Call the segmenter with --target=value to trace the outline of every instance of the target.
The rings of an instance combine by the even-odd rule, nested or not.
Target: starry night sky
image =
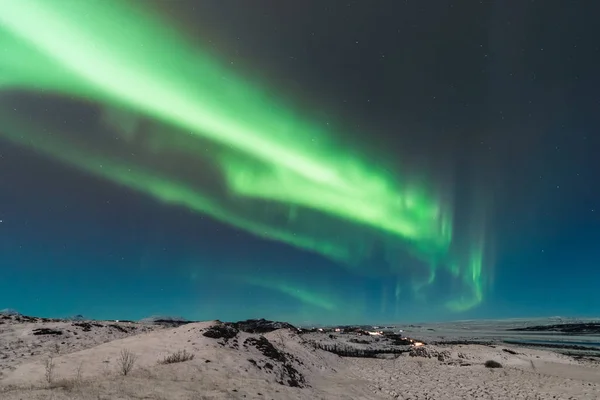
[[[192,319],[232,320],[259,317],[302,323],[393,322],[539,316],[597,316],[600,304],[600,156],[599,34],[592,2],[395,1],[184,0],[131,2],[132,8],[95,9],[91,3],[63,16],[84,15],[100,44],[76,50],[78,34],[48,28],[43,35],[21,22],[30,10],[14,4],[0,23],[0,143],[0,306],[31,315],[63,317],[78,314],[93,318],[136,319],[152,315],[179,315]],[[201,96],[246,129],[237,139],[223,140],[225,130],[212,136],[180,115],[210,115],[199,108]],[[137,50],[111,53],[119,35],[130,38],[149,67],[132,70],[140,80],[124,78]],[[116,60],[114,72],[80,62],[82,78],[73,79],[76,62],[96,58]],[[100,39],[102,18],[112,13],[128,20]],[[187,46],[160,53],[163,32],[172,32]],[[213,77],[189,55],[197,51],[216,63],[219,73]],[[399,208],[390,199],[413,196],[418,206]],[[144,11],[154,16],[144,29],[130,33],[144,18],[130,18]],[[266,139],[256,147],[239,145],[252,134]],[[191,194],[200,194],[220,208],[199,206]],[[315,167],[326,165],[337,172],[330,178]],[[39,25],[52,22],[51,14],[38,13]],[[55,37],[61,46],[42,48]],[[157,90],[163,77],[170,92]],[[232,81],[252,84],[245,92]],[[310,161],[299,167],[294,155]],[[131,101],[125,92],[143,94]],[[71,27],[86,25],[73,18]]]

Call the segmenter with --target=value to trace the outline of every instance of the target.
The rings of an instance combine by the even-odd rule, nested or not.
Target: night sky
[[[593,2],[349,0],[283,2],[276,0],[84,1],[8,0],[0,14],[0,308],[12,308],[29,315],[63,317],[79,314],[97,319],[139,319],[153,314],[227,320],[263,317],[303,324],[420,321],[547,316],[597,316],[600,312],[600,77],[600,34]]]

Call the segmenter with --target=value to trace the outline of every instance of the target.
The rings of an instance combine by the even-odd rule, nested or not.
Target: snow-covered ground
[[[285,328],[266,333],[251,333],[245,328],[216,321],[191,323],[178,326],[151,323],[45,320],[4,315],[0,317],[0,398],[4,400],[31,399],[296,399],[600,399],[600,365],[591,361],[580,360],[550,351],[503,345],[427,345],[416,348],[397,346],[410,352],[373,358],[341,357],[318,348],[317,344],[361,346],[366,349],[388,349],[393,347],[386,338],[326,333],[299,334],[297,330]],[[194,358],[165,365],[165,357],[183,351]],[[499,362],[503,368],[486,368],[484,363],[490,359]],[[128,358],[133,361],[131,370],[123,376],[123,367]]]

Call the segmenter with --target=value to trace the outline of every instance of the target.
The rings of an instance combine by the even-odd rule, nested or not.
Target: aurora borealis
[[[28,0],[8,3],[0,15],[0,145],[11,153],[38,160],[29,175],[43,175],[47,168],[57,168],[66,182],[75,178],[81,187],[101,187],[122,200],[114,215],[122,216],[108,228],[115,240],[102,239],[102,249],[90,251],[75,222],[60,241],[65,243],[83,241],[77,250],[43,258],[47,268],[69,270],[59,259],[91,260],[77,287],[96,285],[89,276],[111,270],[115,277],[131,275],[139,294],[133,315],[148,313],[188,314],[196,318],[227,318],[263,316],[297,321],[360,320],[415,318],[414,310],[420,310],[424,318],[462,316],[481,308],[494,284],[496,267],[496,193],[488,186],[492,161],[483,156],[482,164],[468,167],[483,172],[464,178],[464,167],[450,167],[462,158],[451,149],[426,156],[435,162],[416,162],[411,148],[395,144],[371,147],[363,145],[373,133],[367,122],[358,127],[339,118],[333,123],[324,120],[317,110],[299,104],[293,91],[280,86],[266,74],[255,74],[231,62],[200,33],[193,34],[185,22],[165,16],[171,8],[191,12],[184,3],[104,1],[94,2]],[[176,290],[160,302],[156,284],[187,288],[190,298],[181,301]],[[9,262],[17,275],[30,268],[17,255]],[[103,299],[87,304],[101,314],[109,312]],[[145,238],[124,246],[121,242],[134,232]],[[229,300],[206,298],[216,290],[229,293]],[[163,215],[161,225],[140,216],[144,214]],[[182,223],[189,231],[208,235],[195,239],[182,233]],[[76,199],[63,192],[55,195],[71,205]],[[95,214],[97,207],[90,201],[84,213]],[[408,128],[398,136],[420,135]],[[109,261],[119,250],[128,256]],[[160,239],[145,237],[155,228]],[[111,257],[100,263],[98,251]],[[76,213],[67,212],[67,219],[77,221]],[[207,2],[204,11],[219,7]],[[3,216],[2,229],[12,220]],[[210,18],[198,12],[200,22]],[[134,228],[123,226],[137,220]]]

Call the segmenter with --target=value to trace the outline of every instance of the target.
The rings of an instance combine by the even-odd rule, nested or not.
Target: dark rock
[[[72,323],[72,326],[79,327],[85,332],[87,332],[91,331],[92,327],[92,324],[88,322],[76,322]]]
[[[600,334],[600,323],[597,323],[571,323],[548,325],[532,326],[519,328],[515,328],[507,329],[510,331],[519,331],[550,332],[559,332],[573,334]]]
[[[239,321],[230,324],[240,331],[251,333],[257,333],[262,334],[274,331],[280,329],[289,329],[298,330],[294,326],[290,324],[285,322],[271,321],[263,319],[249,319],[251,320]]]
[[[193,322],[186,319],[182,317],[160,316],[150,316],[152,317],[145,318],[139,321],[141,323],[147,323],[154,324],[167,327],[177,327],[188,324]],[[129,321],[119,321],[122,322],[131,322]]]
[[[485,364],[484,364],[486,368],[502,368],[502,365],[498,362],[493,360],[490,360],[486,361]]]
[[[288,386],[293,387],[297,387],[301,388],[307,386],[304,378],[292,365],[288,364],[284,364],[283,366],[285,373],[287,376],[287,382]]]
[[[438,361],[442,361],[443,362],[449,359],[450,359],[451,355],[449,351],[445,350],[443,351],[439,351],[437,355],[437,357]]]
[[[424,346],[419,346],[421,347],[414,347],[410,350],[409,355],[412,357],[417,357],[430,358],[433,356],[437,356],[437,354],[432,354],[435,353],[431,351]]]
[[[393,344],[399,346],[407,346],[412,344],[411,340],[408,338],[402,337],[401,335],[395,334],[386,334],[385,337],[392,341]]]
[[[229,324],[217,324],[219,325],[214,325],[208,328],[203,332],[203,336],[215,339],[223,339],[227,341],[230,339],[235,338],[239,332],[239,330]]]
[[[121,326],[116,324],[110,324],[108,326],[117,330],[124,333],[128,333],[128,330]]]
[[[306,387],[306,382],[304,376],[289,362],[294,358],[289,355],[287,355],[275,348],[271,342],[262,335],[258,338],[249,337],[245,340],[244,345],[253,346],[259,350],[265,357],[282,364],[282,373],[280,384],[292,387]]]
[[[38,328],[33,330],[33,335],[39,336],[40,335],[61,335],[64,333],[63,332],[59,330],[55,330],[46,328]]]
[[[275,361],[281,362],[285,362],[286,358],[284,353],[275,348],[271,342],[263,336],[260,336],[258,339],[251,337],[245,340],[244,344],[251,345],[255,346],[263,355]]]
[[[177,327],[191,323],[191,321],[185,321],[165,320],[159,319],[155,321],[154,320],[154,324],[167,327],[171,327],[173,328]]]

